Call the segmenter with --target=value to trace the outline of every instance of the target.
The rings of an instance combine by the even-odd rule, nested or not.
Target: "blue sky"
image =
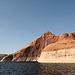
[[[56,35],[63,33],[75,32],[75,0],[0,0],[0,55],[1,53],[8,54],[13,53],[20,49],[24,47],[29,43],[32,41],[33,41],[33,39],[38,37],[42,35],[44,32],[49,31]]]

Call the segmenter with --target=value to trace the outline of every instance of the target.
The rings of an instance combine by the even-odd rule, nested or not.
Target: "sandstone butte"
[[[75,64],[75,32],[67,33],[65,33],[57,35],[57,36],[48,31],[46,32],[39,37],[33,40],[33,41],[23,48],[17,51],[16,53],[10,54],[9,55],[4,57],[1,61],[33,61],[44,62],[48,62],[46,63],[51,62],[49,63],[54,62],[55,63],[62,62],[60,63],[65,62],[74,62]]]

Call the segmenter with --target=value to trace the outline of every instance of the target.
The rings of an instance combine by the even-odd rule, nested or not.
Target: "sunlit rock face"
[[[42,58],[44,59],[47,54],[48,52],[51,53],[53,50],[53,52],[57,50],[58,50],[58,52],[61,50],[65,51],[63,50],[66,49],[70,49],[75,47],[75,32],[69,33],[65,33],[57,35],[57,36],[48,31],[49,32],[46,32],[41,36],[33,40],[33,41],[23,48],[19,50],[15,53],[9,55],[3,58],[2,61],[41,61],[41,57]],[[61,54],[61,52],[59,53],[56,55]],[[50,57],[50,54],[49,55],[48,57]],[[45,53],[46,51],[47,53]],[[44,53],[46,54],[43,54]]]
[[[60,41],[53,44],[51,44],[45,47],[42,51],[39,59],[38,62],[46,62],[49,63],[47,62],[53,63],[51,62],[58,63],[65,63],[63,62],[70,63],[75,63],[75,40],[62,40],[64,41]]]
[[[40,57],[38,61],[39,62],[53,63],[75,63],[75,48],[71,48],[73,49],[63,49],[54,51],[42,52]]]

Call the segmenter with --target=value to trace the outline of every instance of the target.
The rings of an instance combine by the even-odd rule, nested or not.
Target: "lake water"
[[[66,64],[64,63],[65,64],[60,63],[62,64],[56,63],[45,63],[31,62],[0,62],[0,75],[75,75],[75,64],[74,63],[72,64]]]

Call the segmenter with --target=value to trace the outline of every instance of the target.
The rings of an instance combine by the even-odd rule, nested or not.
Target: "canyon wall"
[[[64,49],[67,49],[75,48],[75,32],[69,33],[65,33],[57,35],[57,36],[48,31],[48,32],[43,33],[45,34],[41,34],[43,35],[39,37],[33,40],[33,41],[23,48],[12,54],[8,54],[10,55],[4,57],[1,61],[40,61],[43,57],[43,59],[47,58],[45,57],[49,51],[49,54],[50,55],[50,53],[51,53],[53,52],[51,51],[56,52],[57,49],[59,53],[60,50],[61,52],[60,51],[60,55],[63,50],[64,53]],[[49,57],[50,59],[52,55],[50,56]],[[68,51],[70,50],[66,50]]]
[[[42,52],[40,58],[39,57],[38,62],[51,63],[75,63],[75,48],[71,49],[63,49],[54,51]]]

